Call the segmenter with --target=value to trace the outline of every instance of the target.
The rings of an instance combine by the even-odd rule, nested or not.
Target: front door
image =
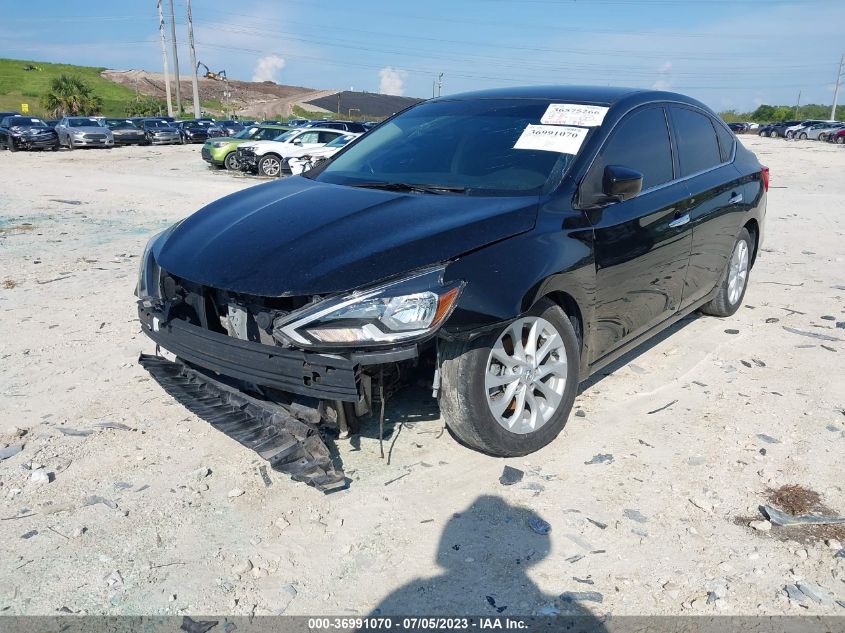
[[[596,275],[595,328],[590,362],[594,362],[669,317],[678,310],[682,296],[692,240],[688,214],[688,194],[684,183],[675,181],[676,166],[673,157],[665,109],[661,106],[647,106],[627,115],[618,125],[597,156],[581,187],[598,187],[606,165],[618,165],[643,173],[643,189],[637,197],[586,212],[593,226]]]

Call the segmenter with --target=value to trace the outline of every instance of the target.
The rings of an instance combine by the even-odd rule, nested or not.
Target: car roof
[[[632,88],[601,86],[546,85],[539,86],[529,86],[514,88],[500,88],[462,93],[435,98],[433,101],[462,99],[509,98],[535,98],[597,103],[611,105],[630,95],[638,93],[651,93],[665,95],[670,93],[641,90]]]
[[[351,132],[334,128],[311,127],[309,128],[295,128],[296,131],[307,132],[322,131],[342,134],[347,134]]]

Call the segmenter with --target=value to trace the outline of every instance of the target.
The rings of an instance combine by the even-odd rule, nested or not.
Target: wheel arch
[[[760,227],[758,222],[755,218],[751,218],[742,226],[747,230],[754,240],[752,256],[750,266],[752,269],[756,260],[758,252],[760,240]]]

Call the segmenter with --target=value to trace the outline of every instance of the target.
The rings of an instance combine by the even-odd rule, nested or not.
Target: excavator
[[[226,70],[221,70],[216,73],[210,70],[208,66],[200,61],[197,64],[196,70],[200,71],[201,67],[205,69],[204,77],[210,79],[218,81],[226,81],[227,79]]]

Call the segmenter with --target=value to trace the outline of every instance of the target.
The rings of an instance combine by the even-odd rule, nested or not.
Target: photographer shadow
[[[484,494],[462,512],[453,514],[443,529],[436,554],[436,562],[444,571],[437,576],[417,579],[389,594],[370,615],[374,617],[395,616],[422,616],[467,617],[476,622],[484,618],[520,618],[529,624],[523,631],[560,631],[562,626],[568,631],[599,633],[605,631],[604,625],[583,605],[558,596],[544,593],[528,575],[528,569],[549,555],[551,537],[535,533],[528,524],[541,518],[530,509],[512,506],[500,497]]]

